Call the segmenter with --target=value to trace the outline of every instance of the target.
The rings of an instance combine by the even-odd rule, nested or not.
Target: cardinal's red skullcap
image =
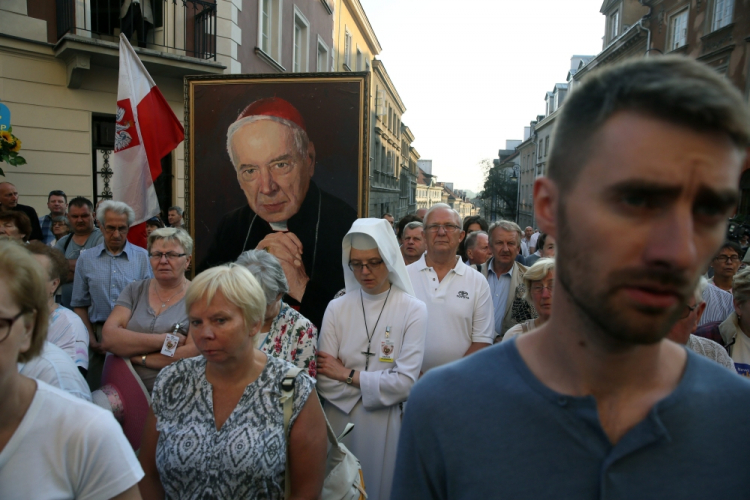
[[[258,100],[247,106],[238,117],[237,121],[253,116],[271,116],[287,120],[293,122],[306,132],[306,128],[302,116],[296,108],[286,100],[275,97]]]

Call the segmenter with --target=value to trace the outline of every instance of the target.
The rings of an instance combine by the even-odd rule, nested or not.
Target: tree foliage
[[[498,218],[515,218],[516,213],[518,190],[518,180],[512,180],[513,174],[513,165],[500,165],[488,159],[484,159],[480,163],[485,179],[481,197],[484,201],[486,209],[486,216],[491,220],[495,220]]]

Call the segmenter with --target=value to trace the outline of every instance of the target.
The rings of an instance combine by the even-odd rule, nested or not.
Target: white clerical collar
[[[287,222],[288,221],[282,221],[278,222],[269,222],[269,223],[271,227],[274,231],[288,231]]]

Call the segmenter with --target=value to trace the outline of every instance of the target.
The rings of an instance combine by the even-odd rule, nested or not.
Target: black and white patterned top
[[[292,363],[269,356],[265,367],[256,381],[247,386],[237,406],[219,431],[216,430],[213,409],[212,385],[205,378],[206,359],[202,357],[181,360],[168,366],[161,371],[154,385],[152,407],[157,420],[158,440],[156,454],[157,467],[167,499],[283,499],[286,450],[286,438],[283,432],[283,407],[281,401],[281,383]],[[303,371],[296,377],[291,428],[314,386],[313,380]]]

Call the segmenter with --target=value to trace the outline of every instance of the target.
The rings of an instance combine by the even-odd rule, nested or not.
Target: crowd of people
[[[706,498],[741,495],[750,490],[747,474],[724,474],[727,458],[738,462],[750,439],[746,414],[750,404],[750,368],[750,268],[742,269],[746,245],[725,239],[725,222],[737,202],[737,181],[750,139],[750,115],[736,90],[711,71],[685,58],[665,57],[633,61],[595,73],[569,98],[560,115],[548,176],[537,180],[535,199],[539,231],[505,220],[489,222],[478,216],[462,218],[442,202],[395,222],[392,216],[355,219],[341,239],[341,254],[314,260],[307,267],[330,271],[327,282],[298,296],[289,261],[277,257],[271,243],[286,236],[259,234],[256,249],[237,245],[231,261],[211,255],[190,281],[194,241],[183,226],[180,207],[169,207],[168,226],[159,219],[149,219],[146,249],[126,239],[136,216],[126,203],[108,200],[95,207],[90,200],[52,190],[44,217],[21,204],[14,185],[0,182],[0,389],[0,498],[223,498],[316,499],[331,478],[327,457],[330,435],[339,436],[360,464],[368,499],[456,498]],[[125,435],[114,389],[103,379],[120,362],[149,403],[138,446]],[[269,125],[246,109],[227,138],[238,157],[252,157],[251,132]],[[320,319],[306,318],[299,304],[326,304]],[[701,466],[700,474],[679,469],[684,461]],[[306,145],[290,163],[312,158]]]

